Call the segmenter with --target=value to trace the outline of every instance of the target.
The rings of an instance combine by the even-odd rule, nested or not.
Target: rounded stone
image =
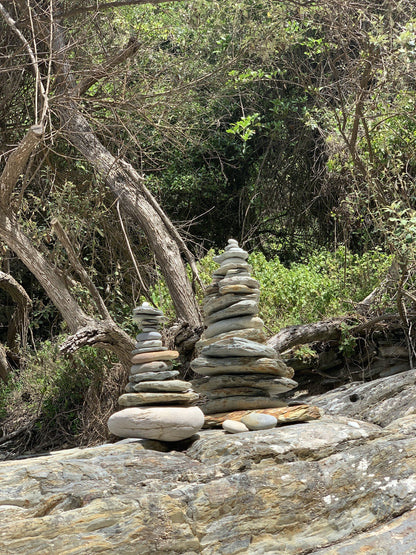
[[[222,424],[222,428],[226,431],[230,433],[238,433],[245,432],[249,431],[248,427],[243,423],[239,421],[235,420],[225,420]]]
[[[130,369],[130,374],[133,375],[151,372],[161,372],[168,371],[172,369],[172,362],[156,361],[146,363],[138,364],[134,364]]]
[[[108,427],[110,432],[118,437],[127,438],[136,438],[151,439],[163,441],[179,441],[190,437],[199,431],[202,427],[204,423],[204,415],[198,407],[153,407],[143,408],[135,407],[122,410],[112,415],[108,421]]]
[[[257,413],[251,413],[241,418],[241,422],[246,425],[249,430],[258,430],[269,429],[274,428],[277,424],[277,419],[273,416],[269,414]]]

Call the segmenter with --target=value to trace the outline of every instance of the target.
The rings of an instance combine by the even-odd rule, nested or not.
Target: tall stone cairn
[[[249,409],[260,409],[287,406],[281,394],[295,388],[298,384],[292,379],[294,371],[284,363],[279,354],[265,343],[264,323],[258,316],[258,304],[260,295],[259,284],[251,275],[252,267],[247,263],[248,253],[239,247],[236,240],[230,239],[223,253],[213,258],[221,266],[213,273],[213,281],[206,290],[203,303],[204,321],[207,327],[200,340],[196,345],[199,356],[190,363],[194,372],[205,377],[197,378],[193,381],[194,388],[204,397],[200,407],[205,414],[210,414]]]
[[[163,312],[146,302],[133,310],[133,321],[138,324],[141,331],[136,337],[136,344],[132,354],[129,381],[126,387],[126,393],[119,397],[118,402],[121,407],[129,407],[112,415],[108,422],[110,432],[121,437],[133,437],[171,441],[181,440],[191,436],[202,427],[204,419],[200,408],[191,405],[200,397],[192,388],[192,383],[177,378],[180,372],[173,369],[173,362],[180,355],[176,350],[168,350],[162,343],[162,337],[158,329],[160,324],[164,319]]]

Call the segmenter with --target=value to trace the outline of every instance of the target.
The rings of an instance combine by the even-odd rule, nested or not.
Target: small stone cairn
[[[163,312],[146,302],[133,310],[133,321],[138,324],[141,331],[136,337],[136,347],[132,354],[129,382],[126,387],[126,393],[119,397],[118,402],[123,407],[129,407],[112,415],[108,422],[110,432],[120,437],[135,437],[168,441],[177,441],[189,437],[201,428],[204,422],[204,416],[199,407],[191,406],[200,396],[192,390],[192,384],[177,378],[179,371],[173,369],[172,361],[179,357],[179,352],[167,349],[162,343],[162,337],[158,330],[160,323],[164,320]]]
[[[286,402],[281,398],[281,394],[295,388],[298,384],[293,379],[293,369],[287,367],[276,351],[265,344],[266,338],[263,329],[263,321],[257,316],[260,291],[258,282],[250,276],[252,269],[247,262],[248,253],[239,247],[236,240],[230,239],[223,253],[213,258],[221,266],[213,273],[213,282],[206,290],[203,305],[206,329],[196,347],[200,355],[190,363],[194,372],[203,376],[192,381],[195,388],[206,400],[200,407],[206,415],[249,409],[262,409],[286,406]]]

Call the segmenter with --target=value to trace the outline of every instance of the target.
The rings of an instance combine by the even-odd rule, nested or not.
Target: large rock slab
[[[302,398],[305,402],[321,407],[327,412],[334,415],[339,414],[355,417],[372,422],[384,427],[393,421],[406,415],[407,411],[412,411],[415,405],[416,393],[416,370],[410,370],[400,374],[363,383],[355,382],[348,384],[322,395]]]
[[[88,449],[78,449],[37,458],[0,463],[0,553],[7,555],[84,555],[88,553],[104,553],[122,555],[227,555],[300,554],[351,541],[352,537],[370,533],[373,528],[385,526],[407,510],[410,524],[416,496],[416,439],[413,433],[399,433],[351,418],[326,416],[317,421],[261,431],[231,435],[221,430],[201,431],[197,440],[183,452],[176,450],[169,453],[143,449],[145,443],[112,444]],[[386,544],[395,554],[395,545],[401,546],[402,536],[386,535]],[[406,533],[397,521],[400,534]]]

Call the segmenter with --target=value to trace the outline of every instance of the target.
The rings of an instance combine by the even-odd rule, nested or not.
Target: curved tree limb
[[[9,324],[7,338],[7,346],[13,351],[15,351],[17,346],[16,337],[18,333],[20,335],[21,343],[23,347],[26,345],[29,320],[28,316],[32,305],[32,302],[29,296],[23,287],[10,275],[0,271],[0,287],[7,292],[16,304],[17,306],[16,310]]]

